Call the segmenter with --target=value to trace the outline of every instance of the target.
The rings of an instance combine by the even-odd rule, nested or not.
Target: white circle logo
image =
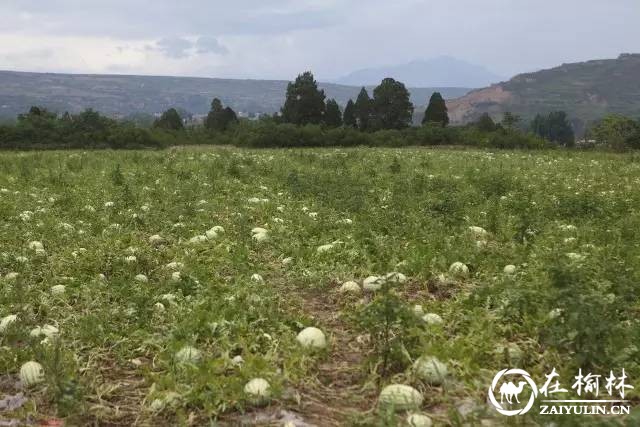
[[[524,414],[530,410],[534,403],[538,393],[537,387],[535,383],[527,372],[521,369],[504,369],[496,374],[488,391],[489,400],[499,413],[508,416],[520,415]],[[509,407],[514,404],[520,404],[519,395],[523,392],[525,385],[529,385],[531,392],[529,399],[525,407],[521,409],[505,409],[504,405],[509,403]],[[502,377],[511,375],[518,375],[522,380],[514,382],[505,380],[497,391],[500,395],[500,402],[495,397],[496,388]]]

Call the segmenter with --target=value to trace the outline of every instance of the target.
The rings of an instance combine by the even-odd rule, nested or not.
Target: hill
[[[564,64],[558,67],[531,73],[521,74],[506,82],[499,83],[483,89],[475,90],[458,99],[447,102],[452,123],[466,123],[486,112],[498,120],[506,110],[519,114],[528,122],[536,113],[545,113],[556,110],[565,110],[573,121],[576,132],[580,133],[586,124],[608,113],[617,113],[635,117],[640,116],[640,54],[622,54],[616,59],[595,60],[578,63]]]
[[[13,117],[25,111],[32,105],[40,105],[59,112],[78,112],[86,108],[91,108],[112,116],[125,116],[136,113],[157,113],[172,107],[180,108],[195,114],[204,114],[208,111],[212,98],[217,97],[237,111],[248,113],[272,113],[279,110],[284,101],[287,81],[269,80],[248,80],[205,78],[112,75],[78,75],[0,71],[0,117]],[[411,88],[412,102],[418,105],[424,105],[434,90],[441,91],[446,98],[456,98],[468,92],[467,88]],[[355,99],[360,88],[322,82],[322,87],[330,98],[334,98],[343,106],[350,97]]]
[[[418,60],[405,64],[385,67],[361,69],[337,80],[337,83],[349,85],[371,85],[381,81],[385,77],[391,76],[403,82],[408,86],[423,87],[468,87],[479,88],[503,80],[503,78],[491,72],[482,66],[473,64],[454,58],[446,56],[442,56],[428,60]]]

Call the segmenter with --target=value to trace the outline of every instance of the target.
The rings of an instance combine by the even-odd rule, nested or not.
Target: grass
[[[392,414],[375,404],[381,388],[390,383],[411,384],[426,397],[421,411],[441,424],[540,424],[553,420],[559,424],[624,423],[636,418],[542,417],[532,411],[523,417],[504,418],[487,406],[487,390],[496,371],[520,366],[542,383],[546,374],[556,367],[568,389],[579,368],[604,375],[624,368],[632,385],[640,374],[638,359],[640,276],[640,159],[632,155],[567,152],[498,152],[462,150],[386,149],[244,150],[233,149],[179,148],[165,151],[0,153],[0,317],[19,316],[0,335],[0,397],[26,393],[27,400],[0,415],[0,420],[66,421],[70,425],[165,425],[314,423],[318,425],[401,425],[404,414]],[[340,294],[340,283],[395,271],[406,274],[407,282],[387,284],[378,293]],[[437,356],[450,370],[444,385],[431,385],[417,378],[409,367],[421,355]],[[322,329],[331,343],[326,350],[308,351],[297,344],[296,334],[307,325]],[[25,390],[17,379],[21,364],[34,359],[44,366],[45,381]],[[270,382],[272,399],[259,404],[244,392],[244,384],[257,376]],[[411,314],[415,303],[443,318],[442,324],[426,324]],[[197,363],[179,363],[176,353],[188,344],[203,354]],[[47,324],[57,326],[59,334],[48,339],[30,336],[32,329]],[[188,241],[217,225],[225,230],[200,244]],[[458,260],[468,265],[468,276],[449,274],[449,265]],[[250,231],[256,226],[268,229],[269,241],[257,242]],[[473,235],[468,227],[481,226],[489,233],[483,239]],[[502,272],[508,263],[517,266],[514,276]],[[45,252],[35,252],[31,241],[41,241]],[[50,292],[54,285],[65,285],[62,295]],[[317,247],[334,243],[331,249],[318,253]],[[626,397],[636,403],[636,392],[629,390]],[[136,280],[143,273],[149,282]]]

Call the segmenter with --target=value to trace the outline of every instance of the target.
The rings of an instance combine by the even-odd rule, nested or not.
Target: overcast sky
[[[428,1],[406,0],[240,0],[228,1],[206,0],[0,0],[0,69],[35,71],[171,75],[221,77],[289,79],[309,68],[321,79],[338,77],[360,68],[396,64],[443,55],[447,55],[485,66],[490,70],[504,76],[586,59],[615,57],[622,52],[640,52],[640,0],[448,0]]]

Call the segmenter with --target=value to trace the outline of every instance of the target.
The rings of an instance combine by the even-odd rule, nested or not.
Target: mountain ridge
[[[289,82],[284,80],[232,79],[196,77],[150,76],[114,74],[81,74],[43,73],[0,70],[0,117],[11,118],[25,111],[32,105],[39,105],[58,112],[78,112],[87,108],[92,108],[103,113],[116,116],[124,116],[136,113],[158,113],[172,107],[180,108],[195,114],[206,114],[214,97],[220,98],[223,102],[238,111],[250,113],[272,113],[278,111],[284,102],[286,87]],[[440,91],[446,99],[456,98],[468,92],[469,88],[434,88],[409,88],[414,104],[423,106],[434,91]],[[361,87],[341,85],[332,83],[319,83],[329,98],[334,98],[344,106],[349,99],[355,99]]]
[[[574,63],[567,63],[548,69],[516,75],[512,79],[483,88],[473,90],[462,97],[446,101],[452,124],[464,124],[474,120],[484,113],[489,113],[495,120],[500,120],[504,112],[508,111],[522,116],[525,121],[532,119],[535,114],[561,110],[567,112],[578,133],[587,125],[609,113],[616,113],[634,117],[640,117],[640,54],[622,54],[614,59],[598,59]]]
[[[483,87],[504,80],[504,77],[490,71],[486,67],[448,56],[440,56],[435,58],[414,60],[404,64],[365,68],[350,73],[333,81],[340,84],[355,85],[368,85],[380,80],[385,77],[393,77],[409,86],[424,87],[454,87],[458,86],[465,87]]]

